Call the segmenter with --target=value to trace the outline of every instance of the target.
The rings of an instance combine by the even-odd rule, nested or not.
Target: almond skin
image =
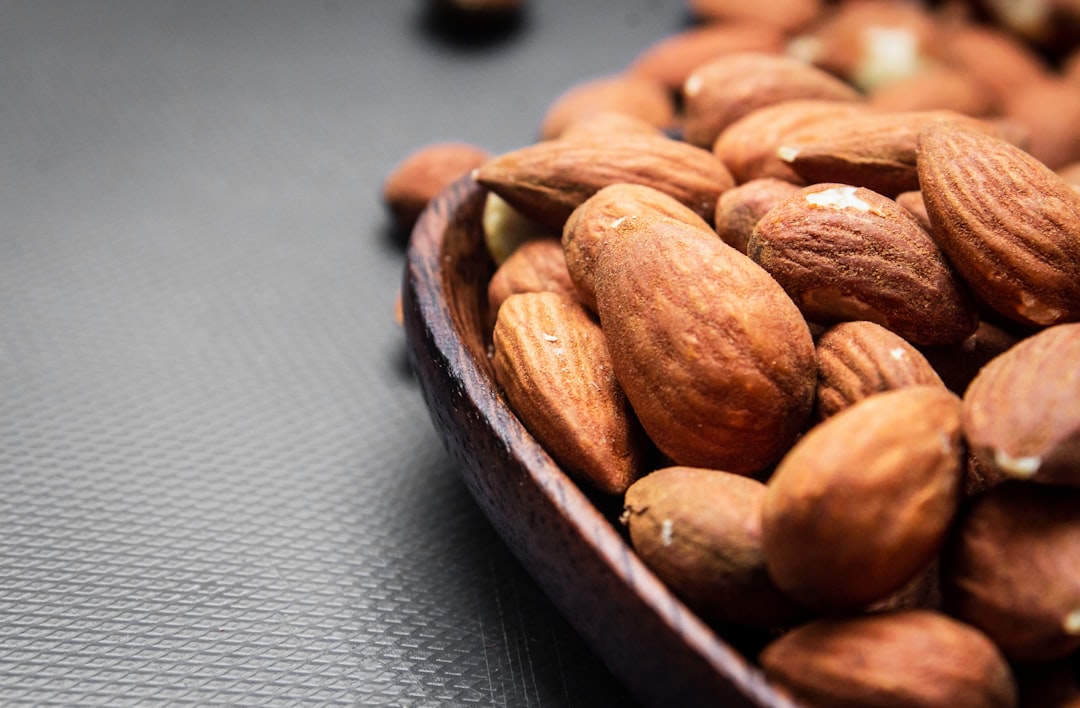
[[[922,570],[938,553],[956,513],[961,491],[963,448],[960,421],[960,398],[940,386],[912,386],[869,396],[810,429],[782,460],[769,480],[762,524],[767,567],[780,589],[812,609],[824,611],[855,611],[896,591]]]
[[[816,368],[810,330],[791,300],[765,271],[710,232],[674,219],[625,219],[617,226],[618,236],[607,240],[598,255],[594,281],[597,307],[617,376],[650,438],[675,464],[716,469],[743,474],[757,473],[780,457],[805,425],[812,405]]]
[[[1080,196],[1058,175],[1029,154],[998,138],[949,123],[931,123],[920,133],[917,165],[922,194],[937,242],[975,294],[1002,316],[1029,326],[1045,326],[1080,319]]]
[[[415,150],[403,158],[386,177],[382,189],[382,197],[399,228],[409,231],[432,198],[453,182],[485,162],[491,157],[487,150],[471,143],[451,141],[429,144]]]
[[[614,112],[640,119],[659,128],[668,128],[675,118],[674,100],[667,88],[659,82],[640,75],[624,73],[586,80],[571,87],[556,97],[546,110],[540,125],[540,139],[546,140],[558,137],[573,123],[601,112]]]
[[[722,131],[711,148],[731,172],[737,183],[741,184],[757,178],[773,177],[802,186],[806,181],[795,172],[790,165],[779,157],[777,150],[788,135],[804,127],[824,121],[831,121],[840,117],[861,114],[867,110],[865,104],[858,102],[808,99],[786,101],[757,109],[735,121]]]
[[[592,311],[596,312],[595,283],[595,270],[599,251],[606,241],[620,236],[619,226],[627,220],[666,218],[677,220],[707,232],[711,227],[701,216],[674,198],[654,188],[643,185],[618,183],[604,187],[571,213],[564,226],[561,241],[569,274],[583,303]]]
[[[749,477],[715,470],[684,467],[668,467],[650,473],[633,484],[625,495],[623,522],[627,525],[633,548],[648,567],[698,614],[713,624],[738,625],[765,629],[779,627],[802,617],[805,612],[777,589],[766,571],[761,541],[760,514],[766,491],[764,483]]]
[[[551,227],[561,230],[567,218],[576,207],[605,186],[618,183],[644,184],[663,191],[689,207],[705,219],[711,221],[719,194],[734,185],[734,180],[724,165],[709,151],[663,136],[620,134],[602,138],[544,141],[497,156],[474,171],[475,180],[501,197],[524,214]]]
[[[642,438],[625,397],[614,376],[603,333],[579,303],[555,292],[513,294],[500,306],[493,337],[495,377],[511,406],[527,429],[566,472],[588,485],[607,494],[622,494],[641,473],[643,454]]]
[[[526,292],[556,292],[573,299],[577,298],[576,290],[570,276],[561,242],[558,237],[539,237],[523,243],[497,268],[488,284],[489,311],[495,315],[503,302],[511,295]]]
[[[989,362],[973,380],[964,395],[964,423],[967,440],[982,466],[1008,476],[1035,481],[1080,487],[1080,323],[1069,323],[1048,328],[1021,341]]]
[[[776,205],[799,191],[799,186],[777,178],[761,178],[746,182],[724,192],[719,198],[714,221],[716,230],[722,240],[745,254],[753,230],[760,219]]]
[[[855,88],[822,70],[790,57],[759,53],[741,53],[720,57],[701,66],[688,77],[682,89],[685,116],[683,128],[684,139],[694,145],[711,148],[722,131],[732,123],[756,109],[794,99],[823,99],[841,101],[859,101],[862,97]]]
[[[900,336],[870,321],[854,321],[837,324],[825,331],[817,340],[818,382],[816,397],[816,409],[820,418],[825,419],[873,394],[915,385],[944,385],[932,366],[918,350]]]
[[[817,620],[792,630],[767,646],[760,657],[766,676],[788,689],[805,706],[820,708],[1016,708],[1018,700],[1016,682],[1011,669],[993,643],[980,631],[937,612],[922,610],[911,610],[871,615]]]
[[[950,111],[902,111],[863,114],[819,122],[788,135],[777,149],[778,155],[791,166],[792,170],[808,183],[835,182],[865,187],[889,197],[920,188],[916,165],[916,150],[919,133],[927,124],[937,122],[959,123],[988,133],[997,134],[996,128],[991,124]]]
[[[709,61],[725,55],[750,51],[777,54],[782,52],[784,40],[783,32],[777,27],[760,23],[741,21],[718,21],[685,29],[657,41],[638,54],[627,69],[629,73],[640,75],[661,82],[674,94],[682,89],[683,84],[693,71]]]
[[[777,205],[759,221],[750,238],[747,253],[781,284],[809,320],[823,325],[861,318],[879,323],[916,345],[935,345],[960,342],[974,331],[979,318],[965,287],[936,244],[909,213],[892,200],[870,190],[847,185],[824,183],[809,186]]]
[[[955,532],[942,557],[942,587],[945,611],[985,631],[1011,660],[1023,663],[1045,662],[1063,658],[1080,649],[1080,539],[1080,489],[1006,481],[973,498],[959,518]]]

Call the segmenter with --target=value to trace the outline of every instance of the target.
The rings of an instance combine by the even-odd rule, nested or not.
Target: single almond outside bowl
[[[438,434],[469,490],[496,531],[556,607],[620,681],[644,704],[658,708],[672,706],[792,707],[797,705],[768,681],[752,660],[687,609],[636,556],[614,521],[619,500],[594,500],[565,474],[522,426],[496,388],[488,355],[487,281],[495,268],[484,243],[481,221],[486,192],[466,175],[431,201],[412,232],[403,283],[403,314],[410,362]]]

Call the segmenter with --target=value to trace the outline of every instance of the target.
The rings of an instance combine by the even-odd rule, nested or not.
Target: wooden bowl
[[[507,545],[564,616],[619,679],[641,702],[651,706],[794,706],[733,643],[726,641],[683,605],[634,554],[616,520],[622,500],[590,497],[569,478],[521,425],[496,388],[488,355],[487,281],[495,268],[484,243],[481,218],[486,192],[465,176],[432,201],[412,233],[403,285],[403,309],[410,360],[437,430],[475,500]]]

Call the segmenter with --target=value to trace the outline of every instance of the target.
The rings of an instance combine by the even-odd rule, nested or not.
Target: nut
[[[577,302],[554,292],[513,294],[500,306],[493,335],[495,377],[511,406],[531,434],[567,472],[600,492],[622,494],[641,473],[644,444],[625,397],[614,376],[604,337],[598,325]]]
[[[651,440],[677,464],[750,474],[761,470],[782,455],[806,423],[812,403],[816,372],[812,339],[806,323],[791,300],[765,271],[709,231],[680,221],[647,217],[623,219],[617,226],[618,236],[605,240],[598,253],[594,276],[597,308],[617,376]]]
[[[559,137],[569,126],[578,121],[601,112],[614,112],[640,119],[659,128],[668,128],[674,119],[675,113],[674,99],[669,90],[659,82],[641,75],[623,73],[586,80],[571,87],[555,98],[546,110],[540,125],[540,138],[545,140]]]
[[[915,385],[944,385],[932,366],[918,350],[900,336],[870,321],[853,321],[833,325],[817,339],[818,381],[816,396],[816,409],[821,420],[827,418],[873,394]]]
[[[773,177],[804,186],[805,180],[792,170],[791,166],[779,157],[777,150],[788,135],[806,126],[834,120],[844,116],[861,114],[868,110],[864,103],[845,101],[807,99],[786,101],[756,109],[732,123],[721,132],[712,148],[739,184],[758,178]]]
[[[942,589],[945,612],[982,629],[1011,660],[1025,664],[1058,660],[1080,649],[1080,529],[1080,489],[1007,480],[974,497],[960,517],[949,544],[942,556]]]
[[[659,40],[642,51],[634,58],[627,70],[631,73],[644,76],[660,82],[674,93],[681,90],[686,80],[695,69],[711,60],[725,55],[750,51],[777,54],[782,52],[784,36],[779,28],[761,23],[742,21],[725,21],[693,26]]]
[[[986,364],[971,383],[964,395],[964,426],[967,439],[981,466],[991,471],[1021,479],[1080,487],[1080,337],[1080,323],[1069,323],[1048,328],[1021,341]]]
[[[628,219],[674,219],[704,231],[710,231],[710,225],[694,211],[672,197],[654,188],[643,185],[617,183],[603,188],[573,211],[563,227],[562,245],[569,274],[587,308],[595,312],[596,306],[594,275],[599,251],[609,239],[618,238],[621,232],[619,227]]]
[[[762,523],[766,563],[779,588],[812,609],[830,611],[859,609],[897,590],[924,568],[937,554],[956,513],[961,487],[963,450],[960,421],[961,400],[941,386],[912,386],[869,396],[810,429],[783,458],[769,481]]]
[[[743,253],[747,251],[747,245],[754,228],[760,219],[771,209],[779,203],[799,191],[799,186],[780,179],[766,177],[748,181],[722,193],[718,201],[714,220],[716,231],[723,241]]]
[[[807,706],[826,708],[938,708],[1014,708],[1018,701],[1016,682],[1011,669],[993,643],[978,630],[934,611],[911,610],[871,615],[817,620],[794,629],[768,645],[760,656],[766,676],[785,687]]]
[[[473,144],[461,142],[440,142],[424,146],[413,151],[400,161],[386,177],[382,189],[382,198],[400,229],[407,231],[411,229],[421,213],[431,199],[457,179],[463,176],[490,158],[486,150]]]
[[[937,242],[973,292],[999,314],[1026,325],[1045,326],[1080,318],[1080,195],[1042,162],[1002,139],[955,124],[931,122],[920,133],[917,164],[922,194]]]
[[[759,108],[796,99],[823,99],[839,101],[859,101],[863,97],[855,88],[827,72],[790,57],[748,52],[723,56],[698,67],[687,79],[682,90],[685,116],[683,131],[684,139],[694,145],[711,148],[722,131],[738,119]]]
[[[777,148],[777,155],[790,165],[793,171],[808,183],[835,182],[865,187],[889,197],[920,188],[916,165],[916,149],[918,136],[923,128],[930,123],[945,122],[961,124],[972,129],[997,134],[995,125],[950,111],[902,111],[896,112],[866,113],[817,122],[800,130],[789,133]]]
[[[522,244],[495,272],[488,283],[488,295],[489,311],[494,315],[505,300],[511,295],[526,292],[556,292],[574,300],[578,297],[569,273],[562,245],[558,237],[535,238]]]
[[[777,205],[757,223],[746,252],[778,281],[810,321],[825,325],[840,321],[862,319],[879,323],[916,345],[957,343],[973,333],[979,319],[965,287],[931,237],[906,210],[893,201],[870,190],[848,185],[824,183],[811,185]]]
[[[764,484],[750,477],[701,468],[669,467],[652,472],[635,482],[626,492],[623,519],[628,528],[633,548],[647,566],[697,613],[711,623],[766,628],[780,627],[802,617],[805,612],[777,589],[766,571],[761,542],[760,513],[766,490]]]
[[[543,141],[499,155],[474,171],[474,180],[497,194],[528,217],[560,230],[573,209],[603,187],[617,183],[631,183],[652,186],[674,197],[706,219],[712,219],[719,194],[735,184],[724,164],[709,151],[663,136],[617,134],[605,138]]]

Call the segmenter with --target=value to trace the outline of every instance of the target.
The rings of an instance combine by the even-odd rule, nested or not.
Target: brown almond
[[[594,281],[597,307],[617,376],[650,438],[676,464],[751,474],[760,471],[781,456],[803,428],[810,413],[816,374],[812,337],[796,306],[766,271],[708,231],[671,219],[626,219],[618,226],[619,236],[607,240],[598,255]]]
[[[565,139],[589,139],[593,140],[606,138],[613,134],[641,134],[655,136],[663,135],[662,129],[644,119],[624,113],[607,110],[601,110],[594,113],[590,113],[574,120],[561,131],[559,137]]]
[[[632,412],[614,375],[604,337],[599,326],[577,302],[554,292],[513,294],[500,306],[494,331],[493,364],[497,382],[517,416],[540,444],[571,476],[604,493],[621,494],[641,475],[644,446]]]
[[[1080,487],[1080,322],[1050,327],[1021,341],[986,364],[964,393],[964,423],[967,440],[982,466],[1012,477]]]
[[[660,82],[674,93],[680,92],[686,80],[695,69],[709,61],[725,55],[750,51],[765,53],[780,54],[783,48],[784,36],[780,29],[770,25],[741,21],[725,21],[692,26],[658,40],[636,56],[627,69],[629,73],[640,75]]]
[[[523,243],[498,267],[488,283],[488,293],[489,311],[494,315],[505,300],[511,295],[526,292],[556,292],[573,299],[578,298],[566,264],[566,260],[560,239],[556,236],[535,238]]]
[[[875,109],[885,111],[909,111],[948,110],[971,116],[988,116],[996,110],[995,96],[987,87],[966,73],[944,65],[932,65],[917,71],[909,76],[891,81],[877,87],[868,94],[868,101]]]
[[[944,385],[926,358],[911,344],[895,333],[870,321],[854,321],[836,324],[824,332],[817,340],[818,382],[816,397],[816,408],[820,418],[825,419],[873,394],[915,385]]]
[[[672,196],[708,220],[713,217],[717,198],[722,192],[734,185],[734,180],[722,162],[709,151],[663,136],[618,134],[592,140],[564,140],[544,141],[499,155],[473,171],[476,181],[499,195],[523,214],[561,231],[566,219],[575,208],[603,187],[617,183],[630,183],[651,186]]]
[[[651,472],[633,484],[625,495],[623,521],[627,526],[633,548],[646,565],[693,610],[710,623],[765,628],[781,627],[801,617],[805,612],[777,589],[766,571],[761,541],[760,514],[766,491],[764,483],[749,477],[716,470],[684,467],[669,467]]]
[[[457,179],[464,176],[491,157],[485,149],[470,143],[451,141],[429,144],[412,151],[395,166],[385,179],[382,189],[382,198],[400,229],[410,230],[431,199]]]
[[[624,73],[588,79],[572,86],[555,98],[547,108],[542,119],[539,132],[542,140],[557,138],[573,123],[601,112],[614,112],[640,119],[659,128],[667,128],[672,124],[675,114],[674,100],[669,90],[660,82],[641,75]]]
[[[575,209],[565,223],[561,241],[569,274],[582,301],[589,310],[596,311],[595,276],[599,252],[608,240],[619,237],[625,231],[619,228],[628,220],[675,219],[711,235],[711,227],[700,215],[674,198],[652,187],[634,184],[617,183],[603,188]]]
[[[1080,195],[1038,159],[999,138],[952,123],[929,123],[920,134],[917,163],[920,185],[936,241],[969,286],[981,299],[1002,316],[1029,326],[1046,326],[1080,318]]]
[[[825,0],[759,0],[755,2],[747,2],[743,0],[688,0],[687,5],[692,17],[705,23],[731,21],[755,22],[778,27],[787,33],[810,23],[822,13],[826,5]]]
[[[984,631],[1011,660],[1022,663],[1036,663],[1061,659],[1080,649],[1080,538],[1080,489],[1009,481],[997,485],[972,499],[961,515],[942,560],[944,611]]]
[[[1016,708],[1018,699],[1016,681],[1010,667],[993,643],[980,631],[937,612],[921,609],[862,616],[819,619],[792,630],[765,647],[760,660],[767,677],[789,690],[800,703],[811,708]]]
[[[816,123],[864,113],[868,108],[861,102],[807,99],[787,101],[757,109],[735,121],[722,131],[711,148],[730,171],[738,184],[758,178],[773,177],[804,186],[806,181],[777,155],[777,149],[789,134]]]
[[[1046,79],[1050,72],[1049,66],[1031,46],[1002,28],[991,24],[954,20],[943,26],[942,39],[935,51],[943,63],[955,68],[972,77],[991,91],[999,105],[1016,89]]]
[[[722,240],[745,254],[751,234],[758,221],[770,210],[785,199],[799,191],[799,186],[778,178],[760,178],[746,182],[724,192],[718,200],[714,222],[716,231]]]
[[[963,447],[960,420],[960,398],[940,386],[912,386],[868,396],[810,429],[784,457],[769,480],[762,524],[767,567],[780,589],[812,609],[824,611],[855,611],[896,591],[922,570],[937,554],[954,519],[961,492]]]
[[[841,117],[828,121],[821,121],[786,136],[776,150],[780,158],[808,183],[835,182],[865,187],[890,197],[919,188],[916,160],[916,150],[919,133],[929,124],[943,122],[958,124],[991,134],[998,134],[994,125],[950,111],[900,111]]]
[[[778,204],[757,223],[748,245],[747,255],[764,267],[795,301],[808,320],[825,325],[841,321],[862,319],[879,323],[916,345],[957,343],[974,332],[979,318],[965,287],[935,242],[909,213],[892,200],[870,190],[854,186],[823,183],[802,188],[799,193]]]
[[[1025,149],[1050,168],[1055,169],[1080,159],[1080,89],[1076,85],[1061,78],[1054,78],[1017,88],[1004,99],[1003,110],[1005,116],[1018,122],[1028,129],[1030,137]]]
[[[856,89],[831,74],[790,57],[761,53],[742,53],[724,56],[702,65],[687,78],[682,91],[684,107],[683,137],[691,144],[711,148],[722,131],[740,118],[761,107],[797,99],[823,99],[841,101],[860,101],[862,96]]]

